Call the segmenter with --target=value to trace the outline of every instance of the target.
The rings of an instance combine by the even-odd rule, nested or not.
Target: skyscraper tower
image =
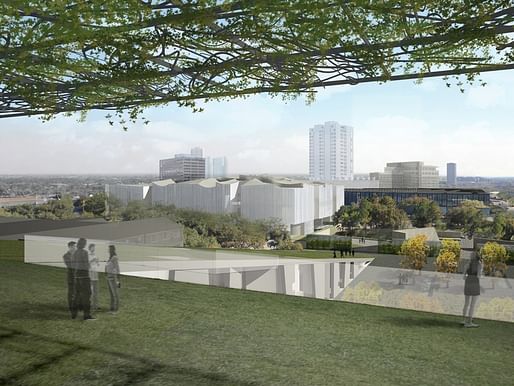
[[[455,187],[457,182],[456,180],[457,176],[456,169],[456,163],[447,163],[447,186],[451,187]]]
[[[353,127],[349,126],[343,126],[336,122],[331,121],[321,125],[316,125],[310,129],[309,138],[309,175],[312,180],[326,181],[349,180],[353,179]]]

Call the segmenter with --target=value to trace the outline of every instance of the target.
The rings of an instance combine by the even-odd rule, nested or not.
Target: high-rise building
[[[202,148],[191,148],[191,154],[176,154],[174,158],[159,160],[159,177],[161,180],[168,179],[172,179],[177,182],[189,181],[192,180],[205,178],[206,174],[206,165],[205,158],[202,157],[203,153]]]
[[[447,186],[450,187],[455,187],[457,182],[456,180],[457,176],[456,171],[456,163],[447,163]]]
[[[199,147],[195,147],[191,149],[191,155],[195,157],[203,157],[203,149]]]
[[[333,121],[320,125],[316,125],[310,129],[309,138],[309,175],[311,180],[324,181],[351,180],[353,177],[353,127],[349,126],[343,126]]]
[[[227,177],[227,162],[226,157],[216,157],[212,158],[210,157],[206,157],[206,177],[209,178],[213,177],[217,178],[222,177]]]
[[[426,165],[422,162],[416,161],[414,162],[403,162],[387,163],[383,173],[370,173],[370,178],[379,179],[379,187],[382,188],[409,189],[428,188],[439,188],[439,174],[437,168],[438,167]]]

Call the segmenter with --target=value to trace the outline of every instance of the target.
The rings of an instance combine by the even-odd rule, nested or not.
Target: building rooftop
[[[90,226],[78,226],[31,233],[34,236],[61,237],[66,237],[72,239],[82,237],[87,239],[100,240],[106,240],[113,241],[126,239],[135,236],[173,230],[181,230],[182,226],[166,218],[151,218],[131,221],[114,222],[98,224],[94,224]]]
[[[362,191],[385,192],[422,192],[431,193],[429,192],[438,193],[444,192],[449,193],[483,193],[487,193],[484,189],[468,188],[347,188],[346,191]]]
[[[59,220],[15,218],[5,217],[0,219],[0,239],[7,240],[14,240],[23,239],[25,234],[46,231],[54,231],[59,229],[75,227],[84,228],[95,225],[107,223],[104,219],[81,219]]]

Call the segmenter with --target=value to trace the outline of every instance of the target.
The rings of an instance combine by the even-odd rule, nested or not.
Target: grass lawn
[[[512,385],[514,377],[514,324],[481,320],[479,329],[463,329],[456,317],[354,304],[129,277],[122,277],[121,310],[116,317],[99,311],[97,321],[71,320],[66,309],[65,271],[61,269],[24,264],[20,258],[0,259],[0,384],[19,385],[258,385],[280,384],[303,385]],[[105,279],[101,276],[101,305],[106,308],[108,297]]]

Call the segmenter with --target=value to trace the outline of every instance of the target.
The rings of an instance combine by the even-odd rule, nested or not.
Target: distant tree
[[[106,204],[107,198],[106,194],[102,192],[93,195],[89,197],[84,200],[84,211],[91,213],[96,216],[103,216],[105,212],[106,208]]]
[[[414,227],[423,227],[435,225],[441,217],[441,209],[437,203],[425,197],[412,197],[401,202],[400,207],[402,209],[407,213]]]
[[[417,235],[412,238],[405,241],[403,243],[400,250],[400,254],[404,256],[400,263],[401,267],[403,268],[421,270],[427,262],[427,257],[430,249],[427,243],[427,237],[424,235]]]
[[[465,200],[458,207],[450,209],[446,215],[447,225],[450,228],[455,228],[463,230],[468,237],[471,237],[477,233],[485,224],[485,218],[482,212],[484,205],[482,202],[474,200]]]
[[[48,203],[49,210],[59,219],[68,219],[73,218],[73,201],[71,195],[64,195],[58,200],[53,200]]]
[[[510,214],[506,219],[506,223],[502,239],[507,240],[513,240],[514,238],[514,215]]]
[[[152,217],[152,212],[148,210],[148,206],[142,201],[130,201],[127,205],[121,212],[121,217],[123,221],[128,221],[141,219],[149,217]]]
[[[279,242],[282,240],[290,240],[290,234],[286,226],[282,223],[280,219],[269,219],[261,221],[261,222],[266,234],[267,239],[270,240],[270,239]]]
[[[333,221],[336,226],[340,231],[347,230],[348,234],[352,235],[355,227],[359,225],[361,218],[361,213],[358,205],[355,203],[349,206],[341,206],[336,212],[333,216]]]
[[[498,212],[494,217],[493,222],[490,227],[490,234],[493,238],[500,239],[504,236],[507,224],[507,220],[506,215],[502,212]]]
[[[409,220],[405,212],[397,206],[396,201],[392,198],[388,196],[385,196],[380,198],[375,197],[370,200],[371,205],[370,208],[370,225],[375,228],[387,228],[398,229],[406,227],[409,223]]]
[[[359,204],[359,219],[362,227],[363,225],[365,232],[370,225],[371,219],[372,203],[368,200],[361,200]]]
[[[487,242],[480,250],[480,255],[482,259],[483,265],[484,274],[489,275],[500,276],[504,276],[505,272],[507,268],[506,262],[508,258],[508,254],[505,247],[495,242]]]

